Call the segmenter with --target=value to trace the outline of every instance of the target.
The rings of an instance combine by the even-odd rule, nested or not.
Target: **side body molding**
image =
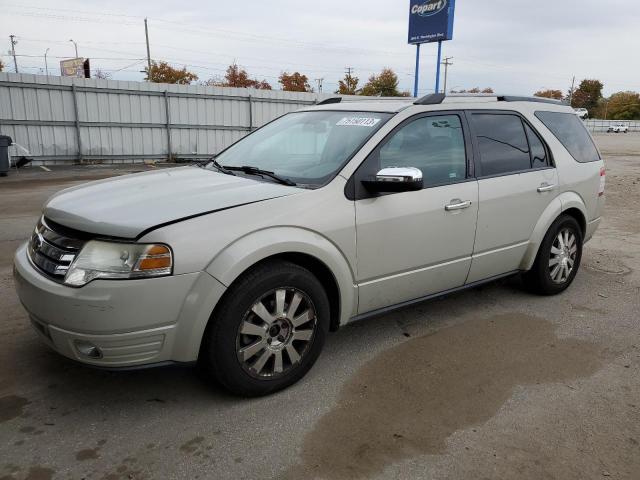
[[[271,256],[287,253],[297,253],[309,255],[323,263],[332,273],[338,286],[340,294],[340,325],[344,325],[351,317],[357,313],[357,288],[354,281],[354,274],[343,252],[332,242],[324,236],[316,232],[302,228],[281,226],[268,228],[250,233],[240,238],[220,251],[207,267],[205,271],[227,287],[245,271],[253,265]]]

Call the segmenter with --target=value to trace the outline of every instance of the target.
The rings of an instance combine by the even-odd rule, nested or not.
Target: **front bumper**
[[[225,287],[205,272],[137,280],[96,280],[78,289],[54,282],[43,275],[30,263],[24,245],[17,250],[14,260],[14,277],[18,296],[29,315],[36,330],[47,344],[62,355],[81,362],[103,367],[132,367],[171,361],[187,362],[196,361],[203,332],[215,305],[224,292]],[[100,358],[88,356],[82,346],[94,345],[100,352]]]

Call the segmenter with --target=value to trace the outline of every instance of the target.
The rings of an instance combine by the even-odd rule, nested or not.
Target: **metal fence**
[[[93,79],[75,79],[64,77],[6,73],[0,73],[0,134],[11,136],[16,143],[24,146],[35,163],[70,163],[82,161],[101,160],[115,163],[170,158],[204,158],[220,151],[252,130],[283,114],[310,105],[330,96],[320,94],[187,85],[177,85]]]
[[[606,132],[609,128],[615,124],[624,124],[628,126],[630,132],[640,132],[640,121],[614,120],[610,120],[590,119],[585,121],[585,125],[589,131],[594,132]]]

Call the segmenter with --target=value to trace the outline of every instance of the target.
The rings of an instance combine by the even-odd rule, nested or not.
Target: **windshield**
[[[336,111],[312,111],[288,114],[270,123],[236,143],[216,157],[218,164],[224,167],[236,167],[249,166],[268,171],[301,185],[320,186],[332,179],[351,157],[392,115],[388,113]]]

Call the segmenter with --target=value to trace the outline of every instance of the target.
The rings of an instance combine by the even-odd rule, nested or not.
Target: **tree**
[[[492,94],[495,92],[494,91],[491,87],[487,87],[481,90],[478,86],[467,90],[466,89],[458,90],[451,90],[451,93],[455,93],[466,94],[464,93],[473,94],[480,94],[478,93],[487,94]]]
[[[3,71],[5,67],[4,63],[0,60],[0,72],[2,72]]]
[[[595,111],[598,106],[599,102],[602,98],[603,83],[595,79],[583,79],[578,87],[571,95],[571,90],[568,95],[571,99],[571,106],[575,108],[585,108],[589,111]]]
[[[226,73],[222,79],[218,78],[212,78],[205,82],[205,85],[242,88],[252,88],[266,90],[271,90],[272,88],[270,84],[264,79],[260,81],[256,79],[249,78],[249,75],[246,70],[242,68],[234,62],[227,68]]]
[[[368,96],[381,96],[390,97],[405,96],[398,89],[399,80],[397,76],[392,69],[384,67],[379,75],[371,75],[368,80],[368,81],[360,91],[358,94]]]
[[[630,91],[614,93],[606,102],[606,115],[608,119],[619,120],[633,120],[640,119],[640,93]]]
[[[549,89],[545,89],[543,90],[538,91],[533,95],[536,97],[548,98],[552,99],[561,100],[563,99],[563,94],[561,90]]]
[[[358,83],[360,78],[352,76],[350,72],[347,72],[343,80],[339,80],[339,88],[335,93],[339,94],[348,95],[356,95]]]
[[[313,91],[308,82],[308,77],[304,75],[297,72],[290,74],[286,72],[282,72],[280,76],[278,81],[282,86],[282,91],[305,92],[311,92]]]
[[[188,84],[199,79],[197,75],[191,72],[187,71],[186,67],[179,69],[171,67],[166,61],[152,61],[150,71],[148,67],[144,70],[146,74],[145,80],[156,83],[184,84]]]
[[[111,78],[111,74],[103,71],[104,70],[98,69],[96,69],[94,73],[93,77],[97,79],[109,79]]]

